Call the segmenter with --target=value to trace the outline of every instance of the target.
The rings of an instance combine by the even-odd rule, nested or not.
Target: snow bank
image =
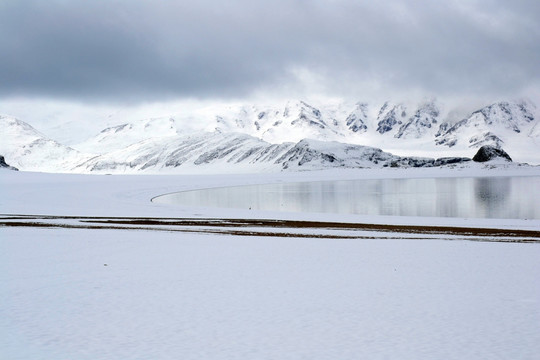
[[[510,244],[428,240],[332,240],[214,236],[156,232],[44,229],[1,229],[0,245],[3,255],[0,274],[2,305],[0,309],[0,348],[5,359],[297,359],[301,358],[320,359],[476,359],[480,358],[535,359],[540,351],[540,289],[538,283],[540,248],[537,244]]]

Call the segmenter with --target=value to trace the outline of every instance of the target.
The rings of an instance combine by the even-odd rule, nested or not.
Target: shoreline
[[[0,219],[0,227],[55,228],[78,229],[136,230],[201,233],[244,236],[325,238],[326,239],[362,239],[366,238],[421,239],[457,240],[526,243],[540,243],[540,231],[517,229],[483,228],[456,226],[371,224],[361,223],[264,219],[219,219],[189,218],[151,218],[129,217],[90,217],[10,214],[1,214]]]

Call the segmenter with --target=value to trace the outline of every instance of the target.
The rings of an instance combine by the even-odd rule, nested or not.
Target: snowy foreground
[[[388,239],[373,231],[370,238],[350,239],[244,236],[144,230],[0,227],[0,359],[425,359],[536,359],[540,351],[540,243],[467,242],[460,238],[416,240],[403,235]],[[151,198],[162,193],[208,187],[291,181],[396,177],[540,175],[539,168],[512,166],[491,170],[478,166],[455,169],[401,169],[332,171],[254,175],[130,176],[103,176],[0,172],[0,214],[124,217],[248,218],[314,220],[392,224],[443,225],[540,230],[539,220],[502,220],[376,217],[311,214],[286,214],[217,209],[185,208],[150,203]]]

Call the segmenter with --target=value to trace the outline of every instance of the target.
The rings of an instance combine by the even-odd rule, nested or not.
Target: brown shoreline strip
[[[215,219],[193,218],[150,218],[128,217],[92,217],[6,214],[0,216],[0,227],[53,227],[99,229],[184,231],[212,233],[223,233],[247,236],[260,236],[346,238],[367,237],[363,236],[308,234],[300,234],[268,231],[268,229],[309,229],[355,231],[369,231],[391,233],[450,236],[458,236],[484,238],[488,241],[499,241],[503,239],[515,239],[520,242],[540,242],[540,231],[530,230],[462,227],[450,226],[430,226],[408,225],[376,224],[306,221],[258,219]],[[201,227],[212,228],[215,230],[193,229],[181,229],[178,227],[187,228]],[[241,228],[264,228],[264,231],[243,230]],[[58,221],[68,221],[71,223],[58,223]]]
[[[84,220],[84,222],[113,224],[134,225],[157,225],[180,226],[208,226],[231,227],[260,227],[283,228],[312,229],[358,230],[370,231],[408,233],[431,234],[446,234],[471,236],[518,237],[534,237],[540,239],[540,231],[512,229],[475,228],[447,226],[427,226],[353,223],[280,220],[245,220],[233,219],[229,220],[201,219],[190,219],[174,221],[168,220],[144,219],[122,220]]]

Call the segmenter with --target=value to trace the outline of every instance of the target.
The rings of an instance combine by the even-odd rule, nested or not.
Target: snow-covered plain
[[[0,358],[9,359],[341,359],[345,358],[398,359],[536,359],[540,351],[540,247],[538,243],[471,242],[458,238],[446,240],[383,239],[379,233],[372,233],[372,239],[335,239],[245,236],[133,230],[2,227],[0,231],[1,266],[0,273]],[[151,217],[246,218],[314,220],[392,224],[449,225],[540,230],[539,220],[409,218],[322,214],[254,212],[247,210],[191,208],[151,203],[151,197],[170,192],[217,186],[340,179],[457,176],[540,176],[539,167],[472,164],[456,168],[340,170],[237,175],[111,176],[0,172],[0,214]]]

